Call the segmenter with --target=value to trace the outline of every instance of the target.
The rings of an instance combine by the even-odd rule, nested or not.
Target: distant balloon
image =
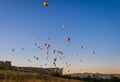
[[[95,54],[95,51],[93,51],[93,54]]]
[[[49,36],[48,40],[51,40]]]
[[[83,46],[80,46],[80,48],[83,48]]]
[[[76,53],[77,56],[80,54]]]
[[[70,70],[67,71],[70,72]]]
[[[48,2],[46,1],[44,1],[43,4],[45,7],[48,6]]]
[[[64,25],[62,25],[62,28],[66,28],[66,26]]]
[[[46,44],[46,42],[44,45],[47,51],[50,47],[50,44]]]
[[[14,52],[14,49],[12,49],[12,52]]]
[[[58,59],[54,58],[54,62],[56,62],[56,60]]]
[[[33,57],[36,58],[36,56]]]
[[[66,37],[66,41],[69,42],[70,40],[69,36],[67,39]]]
[[[22,52],[24,49],[25,48],[22,48]]]
[[[37,43],[34,43],[34,46],[37,46]]]
[[[39,49],[42,50],[42,48]]]
[[[56,50],[54,48],[53,53],[54,55],[56,51]]]
[[[38,58],[37,56],[36,60],[40,59]]]
[[[79,61],[82,62],[82,60]]]
[[[41,67],[43,66],[41,65],[40,65]]]
[[[40,46],[37,47],[40,48]]]

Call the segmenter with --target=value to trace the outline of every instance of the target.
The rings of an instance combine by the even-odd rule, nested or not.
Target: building
[[[0,69],[6,69],[4,70],[11,69],[12,68],[11,63],[11,61],[7,61],[3,62],[5,61],[0,61]]]
[[[63,68],[43,68],[29,67],[19,67],[13,66],[11,65],[11,61],[7,61],[3,62],[5,61],[0,61],[0,69],[5,70],[14,70],[18,71],[31,72],[35,72],[43,74],[50,74],[48,75],[57,74],[62,75],[63,71]]]

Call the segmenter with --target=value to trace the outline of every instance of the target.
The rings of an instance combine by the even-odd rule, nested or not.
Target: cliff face
[[[11,65],[11,61],[4,61],[6,62],[0,61],[0,69],[5,70],[14,70],[19,71],[32,72],[36,72],[44,74],[57,74],[62,75],[63,71],[63,68],[43,68],[29,67],[19,67],[13,66]]]

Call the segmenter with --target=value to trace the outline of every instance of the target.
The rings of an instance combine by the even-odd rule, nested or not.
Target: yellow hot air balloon
[[[46,1],[44,1],[43,4],[45,7],[48,6],[48,2]]]

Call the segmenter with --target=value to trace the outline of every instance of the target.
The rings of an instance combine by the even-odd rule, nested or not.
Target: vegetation
[[[0,82],[82,82],[84,81],[69,79],[63,78],[53,77],[56,75],[52,76],[43,74],[28,72],[16,71],[4,70],[0,70]]]
[[[111,79],[106,79],[94,78],[96,77],[92,78],[89,76],[85,78],[73,77],[68,76],[70,75],[66,75],[60,76],[59,74],[55,73],[51,74],[53,75],[48,75],[32,72],[28,72],[18,71],[4,70],[0,70],[0,82],[120,82],[120,79],[114,76],[111,76]]]

